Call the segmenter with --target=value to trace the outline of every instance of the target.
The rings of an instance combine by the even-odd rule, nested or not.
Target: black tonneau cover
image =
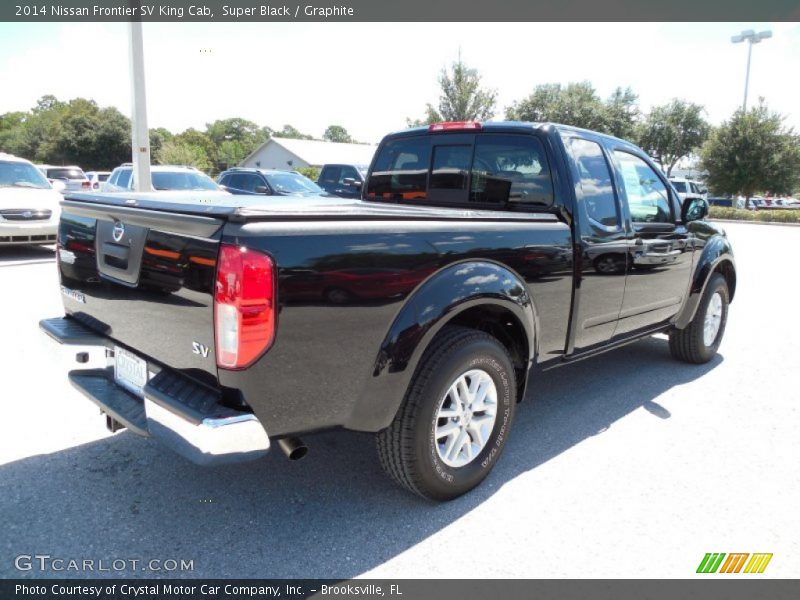
[[[495,221],[557,221],[556,215],[545,212],[520,212],[464,209],[458,208],[414,206],[319,196],[305,197],[280,196],[274,197],[229,194],[224,192],[159,191],[134,193],[68,193],[62,205],[75,209],[86,203],[214,218],[223,218],[230,221],[331,219],[364,220],[404,219],[413,220],[456,220],[473,219]]]

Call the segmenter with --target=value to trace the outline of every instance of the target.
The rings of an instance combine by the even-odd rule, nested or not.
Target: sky
[[[279,130],[286,122],[318,138],[329,124],[343,125],[358,141],[377,142],[387,132],[404,128],[406,118],[422,117],[426,103],[439,103],[438,73],[459,56],[482,75],[482,84],[498,91],[497,119],[502,119],[506,107],[530,94],[537,84],[589,80],[604,98],[617,86],[631,86],[644,110],[677,97],[704,105],[713,125],[724,121],[742,104],[748,44],[732,44],[729,37],[745,29],[771,29],[774,37],[754,46],[750,80],[749,105],[763,95],[770,108],[786,116],[786,124],[800,128],[800,23],[781,23],[333,23],[323,23],[147,23],[143,25],[148,113],[148,125],[177,132],[222,118],[242,117]],[[130,84],[126,23],[1,23],[0,34],[0,112],[30,109],[41,95],[52,94],[63,100],[81,96],[130,114]]]

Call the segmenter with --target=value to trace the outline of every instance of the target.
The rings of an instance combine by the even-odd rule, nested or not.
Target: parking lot
[[[194,570],[171,573],[134,570],[60,573],[71,577],[122,576],[236,577],[531,578],[691,577],[706,552],[767,552],[775,554],[763,577],[795,577],[800,556],[800,475],[799,340],[796,310],[798,281],[793,265],[800,227],[725,224],[736,253],[739,281],[720,354],[709,365],[691,366],[671,360],[664,337],[656,337],[536,378],[518,415],[504,457],[482,487],[451,503],[433,504],[407,494],[382,474],[370,435],[339,432],[308,436],[309,457],[292,464],[277,450],[262,462],[203,469],[127,431],[109,435],[96,408],[69,387],[66,377],[74,352],[56,345],[37,329],[37,320],[62,312],[52,248],[0,248],[2,411],[0,422],[0,523],[0,576],[40,577],[59,573],[15,570],[14,558],[21,554],[45,554],[66,559],[192,560]]]

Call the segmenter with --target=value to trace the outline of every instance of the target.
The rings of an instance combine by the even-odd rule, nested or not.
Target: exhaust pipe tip
[[[293,437],[288,438],[283,438],[278,440],[278,445],[287,457],[290,460],[294,461],[302,459],[308,452],[308,447],[299,438]]]

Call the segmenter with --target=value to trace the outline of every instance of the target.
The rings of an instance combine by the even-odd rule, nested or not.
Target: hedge
[[[800,209],[790,209],[750,210],[727,207],[711,206],[710,211],[709,218],[715,219],[735,220],[757,222],[794,223],[800,223]]]

